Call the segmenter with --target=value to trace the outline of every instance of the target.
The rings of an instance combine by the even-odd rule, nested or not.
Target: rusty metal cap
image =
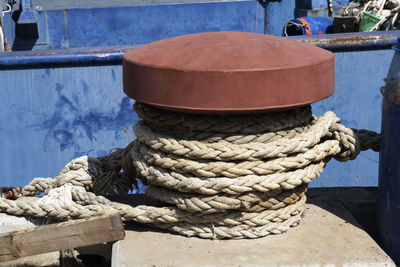
[[[275,110],[300,106],[321,100],[331,95],[334,89],[334,56],[331,52],[297,41],[285,38],[253,33],[239,32],[212,32],[181,36],[154,42],[134,49],[124,54],[123,59],[123,74],[124,92],[133,99],[162,108],[183,112],[215,114],[251,113]]]

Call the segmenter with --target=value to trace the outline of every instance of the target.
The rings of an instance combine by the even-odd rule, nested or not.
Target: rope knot
[[[339,161],[344,161],[353,160],[357,157],[360,152],[360,142],[358,136],[354,133],[352,129],[346,127],[340,124],[335,124],[331,129],[333,136],[333,138],[339,142],[341,149],[340,153],[339,153],[333,157]]]

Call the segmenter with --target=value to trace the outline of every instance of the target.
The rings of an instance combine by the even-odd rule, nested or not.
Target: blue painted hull
[[[2,151],[0,158],[0,175],[3,186],[26,185],[33,177],[56,176],[65,163],[75,157],[82,155],[97,156],[106,154],[113,148],[126,146],[134,137],[132,127],[138,119],[132,108],[133,101],[124,95],[122,89],[121,57],[124,52],[137,45],[172,36],[196,32],[230,30],[256,32],[262,33],[266,29],[268,33],[280,35],[285,22],[292,19],[299,1],[272,2],[265,6],[254,0],[214,2],[203,3],[86,9],[50,10],[41,13],[48,31],[44,42],[37,42],[34,47],[37,51],[4,53],[0,57],[0,147]],[[334,96],[313,105],[314,114],[321,115],[330,109],[338,114],[344,124],[350,127],[380,131],[381,104],[382,100],[379,89],[383,84],[393,53],[390,48],[396,41],[397,32],[390,33],[299,37],[301,41],[317,45],[336,52],[336,84]],[[376,186],[378,181],[378,153],[364,151],[355,161],[344,163],[331,161],[320,178],[312,182],[311,186]],[[12,22],[7,31],[12,36]],[[40,51],[39,48],[55,48],[64,50],[53,49]],[[62,27],[51,26],[61,22]],[[97,48],[109,45],[114,46],[106,48]],[[72,48],[86,46],[90,48]]]
[[[380,152],[378,202],[378,224],[379,236],[384,249],[392,257],[396,264],[400,264],[400,231],[399,227],[400,223],[400,166],[399,162],[400,154],[400,90],[399,84],[400,78],[400,54],[397,50],[390,67],[387,79],[387,84],[384,90],[384,94],[382,109],[382,139]]]
[[[231,30],[264,33],[264,8],[257,0],[234,0],[232,1],[216,1],[210,2],[194,1],[190,3],[174,4],[167,5],[157,4],[117,7],[77,8],[70,7],[62,10],[49,8],[41,11],[36,11],[38,39],[34,40],[30,38],[18,36],[15,29],[20,26],[15,22],[11,13],[6,13],[4,18],[5,32],[14,50],[68,49],[72,48],[139,45],[166,38],[185,34],[202,32]],[[114,4],[109,0],[110,5]]]

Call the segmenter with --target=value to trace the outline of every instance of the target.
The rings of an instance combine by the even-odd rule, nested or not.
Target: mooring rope
[[[355,159],[360,151],[371,148],[378,151],[380,135],[370,131],[349,129],[342,125],[334,113],[328,112],[318,118],[312,115],[310,106],[303,107],[281,112],[253,115],[217,116],[186,114],[162,110],[137,102],[134,109],[142,119],[135,127],[136,140],[124,149],[116,149],[107,156],[98,158],[82,157],[71,160],[56,178],[35,178],[23,190],[24,196],[33,196],[46,193],[39,201],[33,201],[0,199],[0,211],[16,215],[56,218],[62,220],[100,215],[112,211],[118,212],[124,220],[148,224],[188,236],[222,239],[255,238],[284,232],[299,223],[306,199],[307,185],[321,174],[326,163],[332,158],[342,161]],[[103,196],[115,194],[127,194],[136,184],[136,177],[149,186],[146,195],[164,204],[160,206],[139,205],[135,207],[111,201]],[[66,191],[70,192],[70,200],[60,200],[56,203],[49,201],[51,197],[57,198],[58,194]]]

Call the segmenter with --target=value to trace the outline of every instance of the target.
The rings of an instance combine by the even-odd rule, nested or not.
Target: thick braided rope
[[[264,236],[267,234],[278,234],[287,231],[291,226],[295,226],[299,221],[301,213],[293,209],[295,215],[286,220],[270,220],[262,218],[265,224],[261,226],[250,226],[254,223],[249,219],[250,225],[246,224],[237,226],[215,226],[211,223],[195,224],[188,223],[184,221],[180,222],[174,219],[174,214],[168,214],[168,210],[161,210],[149,209],[145,205],[143,211],[140,206],[135,208],[122,204],[117,204],[115,208],[103,204],[87,205],[85,206],[77,204],[63,206],[40,204],[35,201],[26,201],[1,199],[0,204],[0,212],[4,212],[15,215],[52,218],[61,219],[76,219],[102,215],[110,212],[117,211],[125,221],[134,221],[154,225],[155,227],[167,229],[189,236],[198,236],[204,238],[228,238],[232,239],[239,238],[255,238]],[[253,220],[257,222],[259,219],[253,216]]]
[[[142,122],[138,123],[135,128],[135,133],[139,141],[147,145],[156,150],[160,150],[164,152],[174,154],[181,157],[185,157],[193,159],[207,159],[222,160],[226,159],[231,160],[248,160],[263,159],[279,157],[285,157],[290,154],[306,152],[309,148],[319,143],[321,139],[331,133],[330,129],[341,121],[332,112],[328,112],[321,117],[306,131],[293,138],[282,138],[278,140],[267,143],[257,142],[251,142],[243,144],[232,144],[228,142],[218,143],[210,143],[195,141],[188,141],[184,139],[178,140],[176,138],[153,131]],[[335,135],[335,138],[344,138],[339,135]],[[354,148],[354,153],[360,152]],[[348,140],[352,141],[354,146],[355,140]]]
[[[292,227],[297,226],[300,220],[302,212],[297,214],[294,214],[288,219],[282,222],[272,222],[268,224],[258,227],[254,227],[246,225],[242,225],[231,227],[215,227],[211,224],[195,224],[195,225],[184,223],[172,224],[167,224],[157,225],[156,227],[167,229],[171,231],[176,232],[189,237],[197,236],[198,237],[210,239],[240,239],[247,238],[251,239],[263,237],[272,234],[281,234],[287,231]]]
[[[296,119],[298,125],[294,124],[289,115],[283,118],[275,115],[273,121],[268,123],[281,134],[270,133],[268,126],[266,132],[252,132],[253,128],[247,124],[243,125],[244,130],[239,129],[238,121],[233,126],[231,119],[224,123],[224,117],[210,118],[206,116],[181,114],[175,116],[172,112],[157,111],[157,109],[138,103],[135,108],[144,121],[137,124],[134,130],[137,138],[130,150],[130,156],[136,169],[136,172],[143,182],[150,184],[147,194],[166,203],[173,204],[179,208],[191,212],[200,212],[204,215],[212,213],[228,215],[231,209],[240,210],[240,204],[233,203],[243,203],[240,199],[258,192],[272,192],[272,190],[292,190],[308,184],[313,179],[319,176],[328,160],[333,157],[343,161],[353,159],[359,154],[361,148],[368,148],[359,144],[359,140],[352,130],[340,125],[340,120],[330,111],[318,119],[304,116],[304,120]],[[171,228],[183,234],[201,236],[205,233],[198,224],[194,226],[187,224]],[[252,207],[262,213],[265,208],[257,204]],[[287,221],[298,213],[291,213],[286,217]],[[243,132],[251,133],[247,139]],[[251,204],[247,203],[247,211],[251,208]],[[256,236],[265,235],[270,233],[264,232]],[[273,205],[266,205],[272,211]],[[296,131],[288,129],[295,126]],[[297,221],[289,225],[297,225]],[[196,132],[200,129],[206,132]],[[239,237],[246,237],[238,233]],[[308,120],[309,124],[303,125]],[[284,203],[279,207],[285,207]],[[299,201],[298,197],[294,202]]]
[[[150,185],[146,192],[146,194],[154,199],[167,203],[175,205],[180,209],[192,212],[201,212],[205,214],[220,212],[227,210],[241,210],[251,212],[258,212],[269,209],[270,210],[276,210],[295,203],[304,195],[306,187],[304,186],[300,186],[293,190],[284,191],[282,190],[269,191],[265,193],[257,192],[249,193],[245,193],[238,196],[232,196],[228,194],[208,195],[201,195],[182,193],[160,187]]]
[[[133,221],[171,230],[187,236],[197,236],[205,238],[254,238],[281,233],[298,224],[304,206],[306,185],[321,174],[326,163],[333,157],[339,160],[355,159],[361,149],[377,148],[379,144],[379,135],[363,130],[355,131],[340,125],[340,121],[331,111],[319,118],[312,117],[310,106],[289,111],[264,115],[232,116],[210,116],[183,114],[159,110],[137,102],[134,109],[144,120],[135,127],[137,139],[125,149],[116,150],[108,156],[97,158],[80,157],[70,162],[56,178],[37,178],[24,188],[24,195],[36,195],[42,192],[48,193],[69,184],[74,185],[71,194],[72,203],[61,205],[48,204],[43,201],[20,201],[0,200],[0,211],[18,215],[64,219],[83,218],[117,211],[125,221]],[[131,206],[111,201],[97,194],[127,193],[135,183],[134,176],[149,184],[147,195],[165,204],[161,206]]]
[[[135,158],[143,159],[147,164],[160,169],[165,169],[184,174],[191,174],[200,177],[219,177],[224,176],[230,178],[235,178],[248,175],[266,175],[279,172],[286,172],[291,170],[303,168],[313,162],[317,162],[327,157],[336,155],[341,151],[339,142],[335,140],[328,140],[315,146],[304,153],[280,158],[275,158],[268,161],[263,161],[259,160],[253,161],[231,161],[227,162],[223,161],[204,161],[200,162],[177,157],[171,154],[166,154],[160,151],[155,151],[137,142],[139,151],[133,150]]]
[[[194,176],[189,176],[174,172],[169,172],[163,169],[147,165],[147,163],[141,160],[140,156],[137,156],[138,160],[134,161],[134,166],[137,168],[139,177],[145,182],[155,185],[160,186],[182,192],[193,192],[208,195],[223,193],[235,195],[253,191],[266,192],[279,189],[289,190],[304,183],[308,184],[312,180],[318,177],[322,172],[326,162],[322,161],[315,164],[311,164],[303,168],[289,172],[274,173],[267,175],[249,175],[236,178],[219,177],[213,178],[201,178]],[[139,155],[133,151],[134,156]]]
[[[206,132],[229,134],[256,134],[268,132],[276,132],[280,130],[291,129],[301,125],[310,123],[311,118],[311,106],[307,106],[282,112],[269,113],[266,117],[265,114],[259,115],[216,116],[199,115],[191,114],[179,113],[163,110],[139,102],[135,102],[134,108],[139,117],[146,121],[165,129],[173,130],[179,133],[195,132],[200,133],[208,133]]]
[[[261,212],[244,212],[238,211],[230,213],[226,216],[220,213],[205,214],[186,212],[174,207],[160,207],[142,206],[133,207],[125,204],[109,202],[92,197],[85,197],[85,201],[80,199],[75,201],[82,204],[72,204],[61,206],[56,205],[39,203],[36,201],[14,201],[5,199],[0,202],[0,211],[14,214],[15,215],[23,215],[37,217],[45,217],[66,219],[71,218],[84,218],[97,215],[104,214],[108,212],[116,211],[120,213],[124,220],[131,220],[142,223],[158,224],[159,223],[166,224],[182,222],[191,223],[212,223],[213,225],[234,226],[242,224],[253,226],[258,226],[266,224],[272,221],[283,221],[287,219],[290,214],[300,212],[305,201],[305,196],[303,195],[298,202],[278,210],[265,210]]]
[[[189,140],[193,140],[210,143],[225,142],[236,144],[243,144],[251,142],[267,143],[278,140],[281,138],[292,138],[305,131],[309,128],[310,124],[307,123],[299,127],[291,128],[274,132],[256,133],[251,134],[233,133],[229,133],[199,132],[178,132],[173,129],[162,129],[161,132],[168,135],[172,135],[177,137],[181,139]],[[157,128],[157,127],[148,122],[153,128]]]
[[[120,172],[121,168],[120,163],[123,150],[118,150],[105,157],[93,158],[85,156],[79,157],[73,160],[67,164],[57,177],[53,178],[34,178],[28,185],[24,187],[23,192],[24,196],[34,196],[51,189],[52,188],[56,188],[68,183],[77,186],[83,187],[89,191],[93,191],[100,194],[118,192],[116,193],[123,194],[128,193],[136,183],[136,179],[128,178]]]

